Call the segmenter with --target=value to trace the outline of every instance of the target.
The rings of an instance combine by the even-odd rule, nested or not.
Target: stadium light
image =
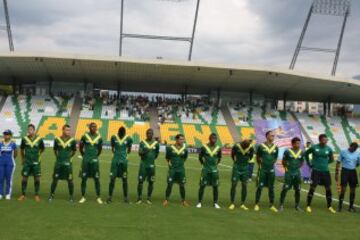
[[[150,39],[154,40],[158,40],[179,41],[187,42],[190,44],[189,48],[188,57],[188,61],[191,61],[194,41],[197,23],[198,15],[199,10],[200,0],[195,0],[196,2],[196,6],[195,13],[192,30],[192,33],[190,37],[167,36],[155,35],[140,34],[132,33],[124,33],[123,29],[124,21],[124,4],[125,0],[121,0],[120,19],[120,30],[119,51],[119,56],[122,56],[123,52],[123,39],[126,38]],[[172,2],[177,3],[189,1],[190,0],[158,0],[156,1],[168,2]]]
[[[332,69],[331,75],[335,76],[339,59],[342,43],[348,17],[349,17],[351,9],[351,0],[314,0],[311,6],[309,11],[304,25],[295,50],[293,57],[290,64],[289,69],[293,70],[297,61],[298,56],[301,50],[308,51],[318,52],[335,53],[335,57]],[[314,14],[333,16],[339,16],[343,17],[343,22],[339,38],[336,49],[321,48],[313,47],[302,46],[302,45],[311,17]]]

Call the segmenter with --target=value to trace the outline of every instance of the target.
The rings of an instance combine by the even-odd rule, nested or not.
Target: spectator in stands
[[[307,176],[305,177],[303,177],[303,182],[306,184],[310,184],[311,182],[309,177]],[[305,151],[309,149],[312,145],[313,144],[309,141],[306,142]],[[312,159],[312,154],[310,154],[309,156],[310,162]],[[307,167],[308,167],[307,163],[305,161],[304,165]]]

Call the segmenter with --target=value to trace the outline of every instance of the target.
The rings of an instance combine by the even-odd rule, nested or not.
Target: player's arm
[[[75,154],[77,149],[76,147],[76,143],[77,144],[75,140],[74,140],[72,144],[72,152],[71,156],[72,158]]]
[[[98,153],[97,156],[99,157],[102,151],[103,146],[103,142],[102,138],[101,138],[98,143],[98,147],[97,145],[98,149]]]
[[[254,157],[255,151],[256,150],[252,147],[249,152],[249,160],[250,160]]]
[[[161,144],[157,143],[155,149],[155,159],[157,159],[160,151],[160,145]]]
[[[285,151],[282,159],[282,164],[285,170],[287,170],[288,165],[287,158],[287,151]]]
[[[259,166],[262,164],[261,151],[261,146],[259,146],[257,150],[256,159]]]
[[[56,140],[55,138],[53,148],[54,154],[57,159],[58,156],[58,145]]]
[[[170,155],[170,149],[168,145],[166,148],[166,153],[165,158],[169,166],[171,166]]]
[[[16,159],[18,154],[18,150],[16,144],[14,144],[13,154],[14,158],[15,159]]]
[[[82,137],[79,144],[79,150],[81,155],[84,156],[84,151],[85,141],[84,137]]]
[[[111,148],[113,154],[115,151],[115,138],[116,137],[112,136],[111,141]]]
[[[311,169],[312,167],[312,163],[310,161],[310,155],[313,154],[313,147],[310,147],[310,148],[306,150],[305,155],[305,159],[307,164]]]
[[[335,175],[335,179],[338,183],[339,178],[339,174],[342,160],[343,160],[343,151],[341,151],[337,160],[336,165]]]
[[[22,166],[23,165],[25,161],[25,144],[24,139],[22,139],[20,147],[21,162]]]
[[[188,149],[186,148],[184,152],[184,156],[183,159],[184,157],[184,162],[187,160],[188,156]]]
[[[202,166],[204,163],[204,148],[202,147],[200,148],[199,157],[199,161]]]
[[[133,141],[132,138],[129,138],[127,145],[127,153],[130,154],[131,153],[132,145]]]
[[[40,154],[41,155],[44,151],[45,149],[45,145],[43,139],[41,139],[39,144]]]
[[[232,160],[235,162],[236,148],[235,144],[232,148],[231,155]]]
[[[217,155],[218,160],[217,163],[218,165],[221,161],[222,157],[222,149],[220,148]]]
[[[328,164],[330,164],[334,162],[335,160],[334,159],[334,155],[332,150],[330,150],[329,156],[329,160]]]

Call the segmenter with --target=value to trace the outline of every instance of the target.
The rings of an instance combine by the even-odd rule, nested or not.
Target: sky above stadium
[[[288,68],[292,56],[312,0],[201,0],[199,17],[193,52],[193,61],[254,65],[261,65]],[[15,51],[24,52],[34,51],[45,52],[60,52],[99,55],[118,55],[120,0],[64,0],[60,1],[38,0],[12,0],[8,1],[14,39]],[[133,33],[185,36],[190,36],[195,7],[195,0],[188,0],[178,3],[161,0],[125,0],[124,32]],[[360,1],[354,0],[352,7],[352,13],[347,26],[338,71],[339,76],[352,77],[360,74]],[[187,60],[188,43],[132,39],[124,39],[124,55],[133,57],[174,59]],[[316,15],[312,19],[304,44],[305,46],[335,48],[341,28],[342,18]],[[330,74],[334,58],[334,54],[302,52],[298,59],[297,70],[302,71]],[[5,32],[0,32],[0,52],[9,51]]]

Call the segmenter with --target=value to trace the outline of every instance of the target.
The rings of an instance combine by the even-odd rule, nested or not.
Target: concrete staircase
[[[222,106],[221,109],[224,119],[226,123],[234,141],[235,142],[239,142],[240,140],[240,135],[238,131],[235,123],[231,115],[230,111],[227,106]]]
[[[75,135],[78,121],[80,116],[81,109],[82,103],[82,98],[78,95],[76,96],[75,97],[74,102],[70,115],[69,124],[71,127],[72,131],[72,135]]]
[[[155,106],[151,106],[149,110],[150,118],[150,127],[153,129],[154,133],[154,137],[159,137],[157,138],[161,139],[160,132],[160,128],[158,122],[159,117],[158,114],[157,108]]]

